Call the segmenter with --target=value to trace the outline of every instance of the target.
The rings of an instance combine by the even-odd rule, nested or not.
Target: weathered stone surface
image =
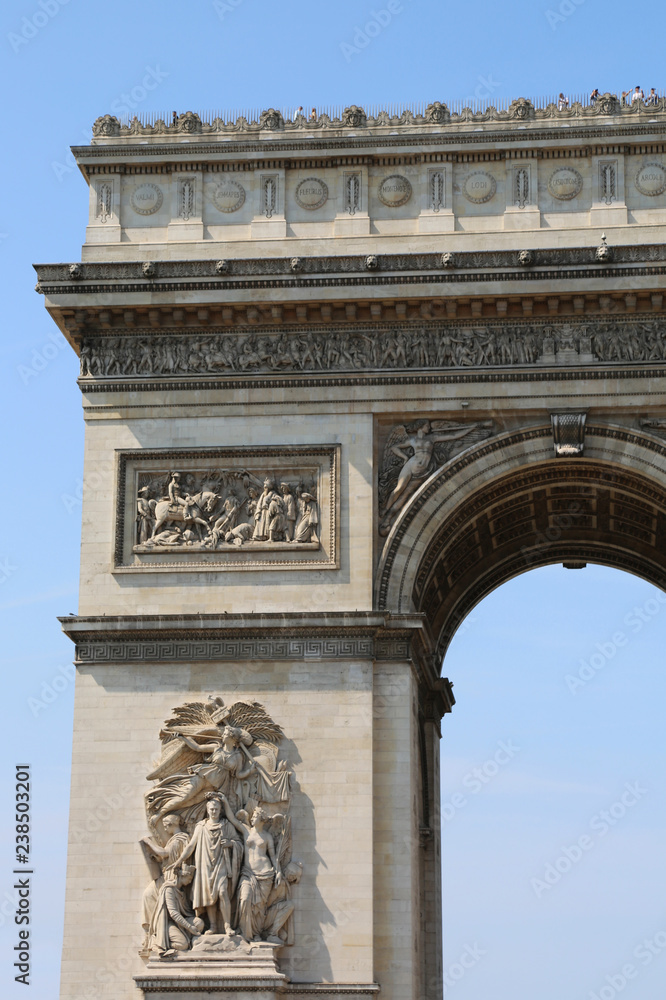
[[[79,616],[62,620],[76,645],[77,689],[62,997],[75,1000],[93,986],[101,1000],[206,995],[221,982],[238,996],[381,996],[389,1000],[439,1000],[442,991],[438,749],[441,719],[454,706],[451,685],[438,674],[449,640],[476,602],[509,577],[538,564],[604,562],[666,587],[666,326],[666,107],[623,104],[607,93],[591,107],[539,108],[520,98],[505,111],[451,113],[440,101],[397,117],[349,106],[339,117],[286,120],[272,108],[255,121],[207,122],[192,112],[149,126],[105,116],[95,122],[93,144],[75,151],[90,186],[90,217],[82,261],[37,267],[45,305],[79,356],[86,433]],[[220,777],[215,761],[242,755],[243,738],[199,717],[180,777],[161,773],[154,757],[161,725],[198,705],[209,706],[258,703],[281,731],[277,756],[250,732],[249,757],[269,760],[261,798],[256,774],[221,766],[236,798],[225,813],[230,867],[245,855],[255,806],[288,818],[293,850],[289,899],[239,899],[240,872],[223,923],[243,921],[244,935],[202,935],[188,904],[196,845],[175,876],[167,871],[200,822],[217,829],[218,815],[185,816],[205,800],[165,804],[164,790]],[[287,809],[269,798],[281,761],[292,774]],[[140,928],[142,905],[160,907],[163,929]],[[295,906],[270,935],[268,910]],[[146,832],[145,774],[155,783]],[[259,815],[254,828],[275,823],[278,839],[288,823]],[[141,840],[156,871],[149,886]]]

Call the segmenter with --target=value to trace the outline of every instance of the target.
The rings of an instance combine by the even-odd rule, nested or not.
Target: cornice
[[[75,661],[78,666],[147,664],[169,662],[218,661],[350,660],[358,658],[378,660],[408,660],[418,662],[418,675],[435,683],[437,674],[431,652],[432,641],[424,615],[364,612],[227,615],[145,616],[140,617],[74,616],[59,619],[64,632],[76,645]]]
[[[470,369],[431,374],[402,372],[389,376],[375,374],[341,377],[315,377],[304,375],[299,378],[258,378],[249,376],[244,379],[182,379],[145,381],[139,380],[108,381],[95,383],[82,379],[77,380],[83,396],[102,393],[149,392],[185,392],[191,394],[193,387],[212,391],[296,389],[307,390],[320,389],[389,387],[461,385],[509,384],[600,381],[630,379],[660,380],[666,376],[666,365],[650,364],[624,368],[605,365],[595,369],[588,366],[536,369],[526,366],[518,372],[513,368],[488,370]],[[663,398],[664,390],[658,387],[651,395]],[[636,395],[645,400],[646,390],[641,389]]]
[[[172,293],[176,291],[331,287],[431,283],[446,285],[469,282],[580,280],[595,276],[604,278],[666,273],[666,245],[646,244],[641,246],[623,245],[610,247],[606,259],[598,258],[599,247],[553,248],[531,250],[527,259],[520,249],[447,253],[386,254],[296,257],[244,258],[219,260],[102,262],[47,264],[34,264],[38,277],[37,292],[50,295],[74,292],[79,295],[113,291],[125,293]]]
[[[364,611],[316,612],[312,611],[205,614],[124,615],[120,616],[96,615],[71,615],[58,618],[65,634],[74,642],[82,637],[123,638],[152,637],[159,635],[192,635],[213,637],[223,634],[288,630],[291,635],[297,630],[309,632],[316,629],[321,635],[333,630],[361,629],[373,631],[380,628],[418,630],[426,628],[426,616],[421,614],[397,614],[387,611]]]

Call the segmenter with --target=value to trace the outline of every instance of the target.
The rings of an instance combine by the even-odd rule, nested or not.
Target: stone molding
[[[70,264],[35,264],[38,278],[38,293],[55,294],[71,288],[75,278],[77,291],[163,291],[178,287],[194,289],[253,287],[233,280],[252,277],[291,278],[285,287],[312,287],[306,276],[362,276],[364,283],[377,283],[381,276],[367,273],[367,254],[352,255],[300,257],[299,278],[293,278],[292,257],[252,258],[228,258],[221,274],[216,260],[176,261],[155,261],[154,280],[146,281],[142,262],[88,262],[80,264],[74,277]],[[376,254],[376,270],[385,272],[393,282],[398,275],[436,272],[436,282],[470,280],[498,280],[498,272],[488,273],[488,269],[510,269],[524,278],[536,275],[551,280],[561,276],[559,271],[537,272],[534,268],[590,267],[583,274],[603,273],[604,267],[596,257],[597,247],[533,249],[530,271],[520,264],[520,249],[489,251],[456,251],[454,259],[443,262],[442,253]],[[666,247],[662,244],[613,246],[613,274],[623,273],[616,265],[658,264],[666,260]],[[179,280],[189,282],[183,286],[167,284]],[[564,277],[569,278],[578,274],[565,273]],[[119,283],[110,287],[109,282]]]
[[[377,634],[351,635],[346,631],[338,635],[330,634],[299,636],[248,637],[244,634],[219,639],[170,637],[166,635],[159,639],[128,639],[124,641],[107,639],[92,642],[76,642],[76,665],[166,662],[259,660],[263,661],[352,659],[407,660],[412,658],[411,634],[385,637]]]
[[[165,1000],[169,1000],[172,995],[183,993],[211,994],[222,993],[233,993],[235,997],[241,998],[253,994],[261,994],[261,1000],[271,997],[300,997],[304,1000],[313,1000],[319,996],[345,997],[349,1000],[362,1000],[366,997],[376,997],[380,992],[380,987],[376,984],[350,984],[290,983],[286,980],[268,976],[264,978],[247,976],[222,979],[214,975],[207,977],[193,973],[189,976],[169,976],[164,974],[158,975],[148,973],[133,977],[137,987],[148,995],[155,993]]]
[[[609,147],[622,143],[630,154],[648,139],[652,152],[663,153],[663,122],[641,118],[617,123],[582,121],[571,127],[534,125],[525,131],[501,127],[492,128],[481,139],[476,129],[462,128],[448,133],[441,129],[396,133],[376,131],[352,135],[328,134],[310,138],[292,133],[283,133],[271,141],[272,164],[292,167],[298,159],[280,160],[292,154],[302,157],[301,164],[321,168],[342,152],[353,155],[357,164],[370,163],[387,148],[408,151],[398,154],[404,158],[416,155],[412,151],[417,144],[424,157],[437,156],[437,162],[441,161],[441,147],[492,146],[493,151],[499,146],[519,142],[528,156],[548,159],[548,151],[532,143],[548,142],[561,144],[571,157],[586,155],[574,152],[576,142],[585,141],[594,155],[606,155]],[[208,166],[202,158],[230,154],[234,156],[257,153],[264,145],[259,138],[239,134],[239,141],[226,141],[223,146],[213,137],[202,137],[187,150],[187,161],[182,145],[164,139],[145,146],[125,141],[107,143],[94,140],[94,145],[71,147],[86,174],[97,172],[122,172],[121,164],[113,161],[145,158],[147,153],[164,158],[172,157],[181,170],[183,161],[201,168]],[[465,153],[466,162],[488,162],[488,154]],[[132,173],[142,174],[154,169],[140,163],[132,166]],[[174,167],[168,161],[158,171],[167,175]],[[503,159],[507,154],[500,149],[491,159]],[[451,152],[443,155],[455,162],[458,154]],[[94,160],[104,161],[102,170]],[[432,154],[428,152],[429,146],[437,151]],[[377,149],[377,154],[364,152]]]
[[[235,660],[243,661],[357,659],[406,660],[429,657],[430,639],[423,615],[395,615],[385,612],[315,613],[256,614],[220,616],[212,615],[118,617],[86,617],[70,616],[59,619],[64,632],[76,644],[76,665]]]

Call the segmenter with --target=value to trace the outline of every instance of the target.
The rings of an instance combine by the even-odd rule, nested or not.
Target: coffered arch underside
[[[631,572],[666,590],[666,443],[627,428],[595,423],[586,428],[584,457],[554,457],[551,426],[539,426],[505,434],[467,450],[432,475],[407,506],[386,541],[377,576],[377,604],[382,609],[401,613],[417,611],[425,614],[435,640],[437,657],[441,660],[458,626],[473,607],[496,587],[531,568],[559,563],[573,569],[594,562]]]

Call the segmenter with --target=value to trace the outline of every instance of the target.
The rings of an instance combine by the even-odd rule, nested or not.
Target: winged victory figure
[[[425,419],[394,427],[386,443],[379,479],[380,534],[387,535],[394,520],[421,483],[437,468],[446,463],[453,454],[464,446],[457,444],[464,438],[466,446],[488,437],[493,426],[492,422],[469,423],[463,424],[450,421],[433,421]]]
[[[205,703],[191,702],[173,709],[173,718],[166,721],[161,732],[162,754],[159,764],[147,775],[147,779],[158,781],[145,795],[146,809],[150,826],[154,829],[165,815],[177,813],[189,828],[205,816],[206,793],[216,791],[225,795],[234,811],[258,801],[273,803],[288,800],[290,774],[284,762],[277,764],[278,749],[284,733],[258,702],[238,702],[228,707],[218,698]]]

